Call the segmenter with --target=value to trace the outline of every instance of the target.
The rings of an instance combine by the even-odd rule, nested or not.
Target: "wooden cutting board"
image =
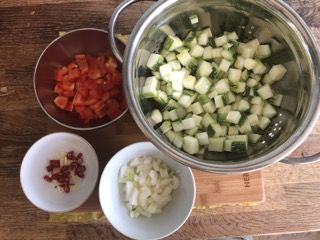
[[[250,173],[235,175],[221,175],[204,172],[197,170],[193,170],[197,188],[197,193],[195,205],[195,208],[211,208],[227,204],[257,203],[264,201],[264,192],[263,183],[260,171]],[[109,160],[117,151],[130,144],[141,141],[145,141],[147,140],[135,123],[128,112],[125,116],[115,123],[107,127],[101,129],[89,131],[78,131],[67,129],[57,124],[50,120],[47,127],[48,133],[62,131],[75,133],[87,139],[92,144],[96,151],[99,158],[100,168],[100,174]],[[100,211],[97,187],[91,198],[90,198],[84,205],[75,211],[79,212],[91,212]]]
[[[262,178],[260,171],[249,173],[234,175],[221,175],[204,172],[197,170],[193,170],[196,182],[197,192],[195,204],[195,208],[212,208],[217,207],[223,205],[230,205],[248,203],[258,203],[264,201],[264,190]]]

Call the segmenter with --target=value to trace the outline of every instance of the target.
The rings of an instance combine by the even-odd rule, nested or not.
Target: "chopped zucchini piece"
[[[258,89],[257,92],[262,99],[265,100],[273,97],[273,95],[272,91],[270,87],[271,86],[267,84],[263,86]]]
[[[198,140],[199,144],[202,145],[208,145],[209,143],[209,137],[207,133],[208,132],[201,132],[199,133],[198,133],[195,135]]]
[[[164,121],[160,127],[160,129],[164,135],[166,133],[173,128],[172,127],[172,126],[170,121]]]
[[[193,137],[189,136],[185,136],[183,139],[183,147],[184,151],[185,151],[190,154],[192,155],[198,153],[199,151],[199,144],[197,139]]]
[[[271,122],[269,118],[265,117],[261,117],[259,123],[259,125],[258,125],[260,129],[264,130],[268,127]]]
[[[150,70],[155,71],[157,71],[162,64],[163,64],[164,60],[163,56],[159,54],[152,53],[149,58],[147,62],[147,66]]]
[[[196,124],[193,118],[191,117],[189,118],[187,118],[183,120],[182,121],[183,126],[184,130],[186,130],[196,127]]]
[[[234,124],[238,124],[240,120],[241,116],[241,113],[238,111],[230,111],[227,116],[226,119],[229,122]]]
[[[153,120],[154,124],[158,124],[162,122],[163,120],[163,118],[161,112],[157,109],[153,110],[151,113],[151,117],[150,115],[152,122]]]
[[[208,151],[221,152],[225,151],[224,150],[224,145],[225,137],[221,137],[219,138],[209,138],[209,140]]]
[[[169,51],[173,51],[183,46],[183,42],[181,41],[179,37],[174,36],[170,36],[170,34],[166,39],[164,45],[164,49],[168,50]]]
[[[209,90],[211,86],[211,82],[205,77],[201,77],[197,82],[194,87],[195,91],[199,93],[200,94],[206,94]]]

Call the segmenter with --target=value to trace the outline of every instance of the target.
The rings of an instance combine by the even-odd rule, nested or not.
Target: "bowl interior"
[[[55,133],[46,136],[40,139],[35,143],[31,147],[26,154],[21,165],[20,176],[21,183],[23,190],[27,197],[33,204],[39,208],[49,212],[63,212],[72,210],[80,206],[91,195],[96,183],[98,175],[98,158],[92,146],[84,139],[76,135],[69,133]],[[85,179],[75,178],[75,189],[66,194],[54,188],[54,183],[50,183],[44,180],[43,176],[47,174],[46,167],[49,163],[49,160],[55,159],[60,157],[71,150],[83,153],[84,161],[84,165],[86,166]]]
[[[112,120],[107,117],[93,121],[87,124],[83,123],[79,118],[78,113],[64,111],[56,107],[53,101],[56,96],[53,90],[55,85],[54,75],[55,69],[59,68],[68,64],[74,60],[74,55],[81,53],[89,54],[93,56],[114,56],[110,48],[106,31],[95,29],[81,29],[79,30],[71,31],[53,41],[44,51],[40,57],[35,70],[34,79],[34,84],[36,95],[41,106],[48,116],[60,124],[68,127],[81,129],[84,128],[92,128],[105,125]],[[124,51],[124,46],[118,42],[120,50]],[[121,65],[118,61],[118,66],[121,67]]]
[[[213,1],[207,0],[193,1],[169,1],[161,6],[161,14],[152,12],[149,16],[153,14],[151,21],[144,21],[139,27],[143,29],[143,34],[140,30],[138,40],[132,40],[138,47],[131,54],[134,63],[128,71],[128,76],[132,76],[132,83],[128,83],[127,89],[130,93],[130,109],[141,122],[150,107],[155,105],[153,101],[140,101],[142,87],[146,78],[151,74],[146,65],[149,55],[154,52],[159,52],[163,45],[166,35],[158,28],[168,23],[180,38],[185,38],[189,31],[199,30],[209,25],[216,37],[226,31],[236,31],[240,37],[240,40],[246,42],[257,37],[261,44],[270,44],[272,51],[272,56],[264,61],[271,65],[284,64],[288,71],[284,79],[274,84],[273,89],[285,96],[277,115],[272,121],[269,128],[262,133],[263,137],[255,146],[249,149],[249,154],[242,156],[238,154],[206,152],[194,160],[210,164],[226,165],[235,162],[245,162],[266,155],[286,142],[302,124],[310,108],[311,95],[315,92],[314,66],[311,59],[308,42],[303,43],[302,37],[294,27],[286,21],[286,17],[272,7],[268,6],[265,1],[239,0],[219,0]],[[158,133],[149,125],[140,124],[147,135],[157,135],[164,149],[176,148],[167,141],[165,137]],[[199,24],[195,27],[190,24],[189,17],[195,13],[199,16]],[[177,149],[175,151],[182,157],[184,153]],[[223,160],[231,160],[226,162]]]
[[[119,231],[130,238],[137,239],[159,239],[171,234],[181,227],[191,213],[195,198],[195,184],[191,169],[171,159],[164,155],[152,144],[148,142],[142,142],[140,143],[132,144],[121,150],[109,161],[102,174],[99,189],[99,195],[101,207],[109,222]],[[173,192],[173,200],[164,208],[162,213],[154,215],[150,218],[145,217],[131,218],[129,212],[125,206],[121,194],[120,186],[118,183],[118,176],[120,167],[134,158],[143,155],[151,155],[166,162],[169,166],[177,172],[181,181],[179,187]]]

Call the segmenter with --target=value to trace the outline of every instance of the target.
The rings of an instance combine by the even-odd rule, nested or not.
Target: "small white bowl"
[[[104,213],[109,222],[120,232],[130,238],[142,240],[159,239],[170,235],[179,229],[185,222],[191,213],[194,203],[196,194],[196,190],[194,178],[191,169],[171,159],[160,152],[154,145],[149,142],[141,142],[127,146],[114,155],[109,161],[102,174],[99,187],[99,197],[101,206]],[[121,197],[121,187],[118,181],[119,168],[134,158],[143,155],[149,155],[162,160],[171,168],[177,172],[180,179],[180,184],[173,194],[173,199],[163,210],[160,214],[156,214],[149,218],[142,216],[135,218],[131,218],[122,198]]]
[[[23,160],[20,171],[20,179],[23,191],[29,200],[37,207],[48,212],[65,212],[73,210],[83,204],[91,194],[95,187],[99,171],[98,159],[95,151],[91,145],[83,138],[75,134],[59,132],[47,135],[35,142],[27,152]],[[43,178],[47,173],[46,167],[49,163],[49,160],[58,158],[70,151],[80,152],[83,154],[84,162],[86,169],[84,173],[86,176],[82,179],[75,177],[75,188],[68,193],[61,192],[56,189],[54,183],[45,181]]]

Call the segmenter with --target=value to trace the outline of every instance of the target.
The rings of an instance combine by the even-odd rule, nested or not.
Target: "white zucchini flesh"
[[[267,84],[263,86],[258,89],[257,92],[262,99],[265,100],[270,98],[273,97],[273,93],[271,88],[270,85]]]
[[[181,121],[177,121],[172,123],[172,127],[174,131],[175,132],[179,132],[184,130],[183,123],[182,125]]]
[[[222,60],[219,66],[219,69],[224,72],[228,72],[229,69],[232,63],[232,62],[225,59],[222,59]]]
[[[198,153],[199,151],[199,143],[197,139],[198,138],[196,138],[189,136],[185,136],[183,139],[183,149],[188,153],[192,155]]]
[[[255,57],[260,58],[258,59],[262,59],[267,58],[271,56],[271,49],[269,45],[265,44],[266,45],[260,45],[257,49],[255,53]]]
[[[204,52],[204,48],[199,45],[197,45],[193,46],[190,50],[190,55],[193,57],[198,58],[202,56]]]
[[[161,112],[157,109],[153,110],[151,113],[151,117],[152,121],[156,124],[160,123],[164,120],[163,119]]]
[[[224,147],[225,137],[222,137],[218,138],[210,138],[209,140],[208,151],[222,152],[224,151]]]
[[[227,37],[229,41],[235,41],[239,39],[239,38],[236,32],[232,32],[228,34],[227,33]]]
[[[254,127],[252,126],[257,126],[259,123],[259,119],[257,114],[251,114],[247,116],[248,119],[251,126]]]
[[[215,38],[214,41],[215,39],[215,45],[218,47],[225,45],[227,42],[228,44],[228,40],[227,36],[223,35],[223,36]]]
[[[222,54],[223,48],[214,48],[211,50],[211,54],[212,58],[215,58],[213,59],[217,58],[221,58],[222,56]]]
[[[142,90],[142,92],[143,96],[147,98],[149,97],[153,97],[157,96],[157,90],[158,82],[157,78],[153,76],[154,77],[149,77],[147,78]]]
[[[181,65],[179,61],[177,60],[172,60],[174,61],[170,61],[167,63],[171,66],[172,70],[181,70]]]
[[[180,71],[174,71],[170,73],[170,75],[169,79],[172,84],[172,87],[173,91],[182,92],[183,90],[183,81],[185,74],[184,72]]]
[[[283,95],[278,93],[271,88],[271,84],[281,80],[285,77],[287,70],[284,65],[280,64],[270,66],[263,61],[271,55],[271,47],[267,44],[260,45],[259,39],[254,39],[246,43],[240,42],[239,37],[235,32],[226,32],[221,36],[213,38],[209,27],[196,32],[189,32],[186,38],[182,40],[174,34],[168,28],[166,42],[160,54],[150,54],[148,68],[152,70],[154,78],[146,80],[142,93],[144,98],[152,98],[161,104],[168,104],[163,113],[157,109],[148,113],[148,121],[155,127],[161,124],[160,131],[167,137],[168,141],[190,154],[203,154],[207,151],[218,151],[239,152],[247,149],[248,139],[250,143],[256,143],[261,137],[256,131],[265,130],[277,114],[277,107],[281,106]],[[214,142],[218,146],[212,146]]]
[[[162,79],[166,81],[169,81],[170,77],[170,75],[172,72],[172,68],[170,64],[163,64],[165,65],[161,65],[159,68],[159,71]]]
[[[255,49],[252,47],[245,45],[247,46],[243,47],[241,55],[244,59],[248,59],[248,58],[250,59],[254,57],[255,53]]]
[[[168,62],[178,59],[176,57],[176,54],[173,52],[169,52],[165,57],[165,60]]]
[[[177,58],[179,61],[183,66],[187,66],[193,58],[192,57],[186,49],[185,51],[183,51],[177,55]]]
[[[261,118],[258,125],[260,129],[261,128],[263,130],[267,128],[271,122],[269,118],[263,117],[261,117]]]
[[[248,58],[246,59],[245,59],[244,63],[244,67],[249,70],[251,70],[255,68],[257,64],[257,63],[254,59]]]
[[[241,118],[241,113],[238,111],[230,111],[227,116],[226,119],[229,122],[234,124],[238,124]]]
[[[201,132],[196,134],[196,138],[197,138],[200,145],[208,145],[209,143],[209,137],[207,133],[208,132]]]
[[[213,71],[213,67],[212,67],[211,63],[210,63],[206,61],[201,61],[198,67],[197,73],[198,73],[200,77],[208,77],[211,73]]]
[[[163,208],[172,200],[172,195],[175,189],[179,188],[180,181],[176,173],[164,162],[151,156],[141,156],[132,160],[120,168],[118,180],[122,188],[124,199],[123,199],[131,217],[135,218],[141,215],[148,217],[150,217],[154,214],[161,213]],[[170,136],[176,137],[173,131]]]
[[[212,48],[211,46],[207,46],[206,48],[205,46],[202,57],[204,60],[209,60],[213,59],[212,52]]]
[[[152,53],[149,58],[147,62],[147,67],[152,70],[157,70],[157,67],[163,63],[164,59],[162,55],[158,54]]]
[[[287,70],[282,64],[278,64],[280,65],[273,65],[268,74],[272,82],[273,81],[277,81],[281,80],[284,76],[286,74]]]
[[[224,79],[223,79],[219,81],[215,84],[215,90],[216,90],[218,94],[224,94],[229,92],[230,91],[230,87],[229,86],[228,81],[227,81]]]
[[[169,35],[166,40],[164,44],[164,48],[169,51],[172,51],[179,48],[183,46],[183,43],[178,37]]]
[[[212,84],[206,77],[201,77],[196,83],[194,87],[195,91],[201,94],[206,94],[209,90]]]
[[[196,127],[196,124],[193,118],[191,118],[193,117],[182,120],[182,123],[184,130],[192,129],[192,128]]]
[[[241,56],[238,56],[234,65],[235,67],[236,68],[242,70],[244,66],[245,59]]]
[[[231,81],[236,82],[240,81],[241,77],[241,73],[242,73],[240,69],[230,68],[229,71],[228,75],[228,79]]]
[[[252,134],[254,133],[250,134],[249,133],[249,138],[248,136],[249,142],[254,143],[256,143],[260,140],[261,136],[262,135],[256,134]]]

